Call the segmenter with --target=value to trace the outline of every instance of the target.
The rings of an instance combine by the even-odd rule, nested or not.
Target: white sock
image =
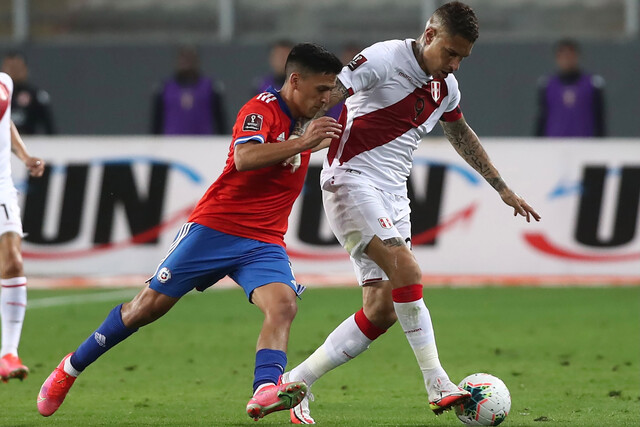
[[[256,388],[255,393],[254,391],[254,396],[263,388],[267,386],[271,386],[276,385],[273,383],[264,383],[262,384]],[[65,366],[65,370],[66,372],[66,368]]]
[[[442,367],[439,359],[430,314],[421,296],[418,300],[407,302],[398,302],[394,301],[394,306],[398,319],[409,342],[413,350],[424,378],[426,388],[429,389],[436,378],[443,380],[448,380],[448,376]]]
[[[82,372],[77,370],[72,366],[71,361],[71,357],[67,357],[65,361],[63,368],[64,371],[69,375],[74,377],[78,377],[80,374]]]
[[[290,372],[290,381],[303,381],[310,386],[319,378],[331,370],[341,365],[354,358],[366,350],[373,340],[367,338],[356,322],[355,315],[352,315],[344,321],[329,335],[324,343],[309,357]]]
[[[0,351],[0,357],[10,353],[18,356],[18,349],[26,308],[27,299],[26,282],[26,277],[13,277],[15,278],[0,279],[0,314],[2,326],[2,343]]]

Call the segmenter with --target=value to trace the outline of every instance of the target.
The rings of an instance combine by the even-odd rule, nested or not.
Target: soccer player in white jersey
[[[410,241],[410,210],[406,184],[412,165],[413,152],[421,140],[439,121],[447,138],[458,152],[498,193],[504,202],[528,220],[541,218],[526,202],[507,186],[490,160],[473,130],[467,125],[459,107],[460,93],[453,73],[470,53],[479,33],[477,19],[471,7],[452,1],[436,10],[418,39],[392,40],[374,44],[355,57],[341,72],[329,106],[347,99],[340,120],[344,130],[340,140],[332,140],[321,176],[325,212],[333,232],[351,256],[359,283],[363,291],[363,308],[340,324],[311,356],[284,376],[283,381],[305,381],[309,387],[320,377],[332,369],[356,357],[398,320],[414,352],[423,376],[431,409],[436,415],[469,398],[469,393],[453,384],[439,361],[430,314],[423,299],[422,273],[406,242]],[[305,398],[301,405],[291,410],[291,421],[300,424],[315,424],[309,412],[309,399]]]
[[[30,156],[11,118],[11,99],[13,91],[13,82],[8,74],[0,72],[0,287],[0,315],[2,326],[0,357],[0,379],[5,382],[12,378],[25,379],[29,371],[18,356],[18,348],[26,307],[26,278],[24,273],[21,252],[21,240],[23,235],[20,212],[17,200],[17,192],[12,181],[10,159],[11,151],[23,162],[32,176],[40,177],[43,173],[45,162],[39,158]]]

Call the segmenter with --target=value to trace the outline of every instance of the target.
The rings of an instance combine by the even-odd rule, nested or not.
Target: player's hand
[[[292,156],[285,160],[282,164],[283,167],[290,166],[291,168],[291,173],[293,173],[300,167],[301,163],[301,156],[299,153]]]
[[[325,139],[328,138],[335,139],[340,137],[342,130],[342,126],[336,120],[331,117],[325,116],[311,121],[300,140],[303,145],[305,150],[313,148],[319,144]]]
[[[29,171],[30,175],[35,177],[39,177],[43,174],[45,166],[45,162],[43,159],[35,157],[28,157],[25,162],[25,165]]]
[[[508,188],[506,188],[499,193],[503,201],[508,205],[514,208],[514,216],[521,215],[525,217],[527,222],[530,222],[531,216],[537,221],[540,221],[541,217],[524,199],[519,196],[514,192]]]

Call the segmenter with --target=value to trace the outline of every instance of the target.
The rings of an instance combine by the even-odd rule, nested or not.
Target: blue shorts
[[[168,296],[178,298],[195,288],[201,292],[211,286],[227,275],[241,286],[250,302],[253,290],[268,283],[284,283],[291,287],[298,297],[304,290],[304,286],[298,285],[295,279],[287,253],[282,246],[227,234],[193,222],[183,225],[169,249],[167,256],[162,260],[153,277],[147,280],[153,290]]]

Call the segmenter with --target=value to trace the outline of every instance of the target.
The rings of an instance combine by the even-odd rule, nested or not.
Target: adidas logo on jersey
[[[106,347],[106,338],[104,335],[97,332],[95,332],[94,337],[97,343],[102,347]]]
[[[279,142],[284,142],[285,140],[285,134],[283,131],[277,138],[276,140]]]
[[[269,103],[277,99],[276,96],[271,93],[267,92],[264,92],[257,96],[257,99],[262,101],[268,104]]]

